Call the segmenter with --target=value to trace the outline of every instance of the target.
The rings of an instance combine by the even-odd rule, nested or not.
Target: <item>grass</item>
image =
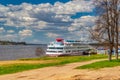
[[[23,60],[27,61],[31,60],[29,61],[34,60],[47,60],[45,61],[49,60],[53,60],[57,61],[55,60],[60,61],[64,61],[69,60],[67,61],[73,62],[86,61],[90,60],[97,59],[107,58],[107,55],[93,55],[89,56],[71,56],[57,57],[47,57],[35,58],[31,58],[21,59],[19,60],[25,61]]]
[[[99,69],[103,68],[110,67],[120,66],[120,60],[114,60],[110,61],[106,60],[105,61],[101,61],[89,64],[78,67],[76,68],[79,69]]]
[[[46,62],[50,60],[53,60],[49,63],[38,63],[32,64],[28,63],[30,64],[26,63],[22,63],[18,64],[19,63],[14,64],[2,65],[0,65],[0,75],[14,73],[23,71],[28,70],[40,68],[52,66],[64,65],[65,64],[76,62],[89,61],[89,60],[98,59],[106,58],[108,56],[102,55],[95,55],[91,56],[71,56],[67,57],[69,56],[65,57],[47,57],[37,58],[23,59],[19,60],[22,61],[20,60],[25,61],[32,61],[30,60],[35,61],[33,60],[42,61],[46,61]]]

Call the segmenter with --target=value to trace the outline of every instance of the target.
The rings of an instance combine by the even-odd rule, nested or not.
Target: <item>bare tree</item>
[[[120,8],[119,10],[120,6],[119,8],[120,4],[120,0],[113,0],[113,7],[112,8],[114,16],[113,18],[114,22],[113,23],[115,27],[115,42],[116,56],[117,61],[118,59],[118,53],[119,39],[119,18],[120,12],[119,14],[120,10],[119,12]]]
[[[103,43],[107,43],[107,44],[109,47],[109,52],[108,56],[109,54],[108,58],[110,62],[112,58],[113,47],[114,48],[115,46],[116,50],[116,59],[118,59],[118,40],[119,42],[118,38],[119,32],[118,33],[119,27],[119,9],[118,5],[119,7],[119,2],[120,0],[95,0],[96,8],[96,9],[100,11],[97,12],[99,16],[97,22],[96,20],[96,25],[90,32],[92,36],[92,39],[99,41],[99,42],[105,44]]]

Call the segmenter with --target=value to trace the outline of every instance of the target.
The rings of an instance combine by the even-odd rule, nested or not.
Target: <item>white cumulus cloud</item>
[[[75,1],[70,1],[66,3],[65,4],[60,2],[56,2],[54,6],[55,9],[57,14],[74,14],[78,12],[91,12],[93,10],[94,6],[92,4],[94,3],[92,1],[80,0],[73,0]]]
[[[5,29],[1,27],[0,30],[0,32],[5,32],[6,27],[14,27],[16,31],[11,30],[6,30],[6,34],[15,34],[15,32],[17,36],[15,37],[19,37],[21,40],[29,37],[33,36],[33,31],[44,31],[46,32],[41,33],[49,38],[54,38],[62,36],[63,37],[71,35],[71,36],[72,37],[76,37],[76,34],[78,37],[78,33],[74,31],[76,31],[86,29],[94,25],[95,17],[93,16],[88,16],[88,15],[80,17],[74,18],[72,18],[72,16],[78,14],[76,13],[92,12],[94,8],[93,2],[92,1],[94,0],[71,0],[65,3],[59,2],[60,1],[53,3],[55,4],[45,3],[37,4],[23,3],[19,5],[14,5],[10,4],[8,5],[4,5],[0,4],[0,22],[4,27],[5,25]],[[6,38],[11,36],[12,37],[11,35],[6,35],[5,39]],[[24,29],[25,30],[23,30],[20,29]],[[19,31],[18,33],[17,30]],[[70,34],[74,34],[72,35]],[[60,33],[62,34],[59,34]]]
[[[92,5],[92,1],[80,0],[73,0],[75,1],[70,1],[66,3],[57,2],[53,5],[49,3],[39,4],[33,5],[29,3],[23,3],[19,5],[13,5],[11,4],[6,6],[2,5],[0,5],[0,21],[4,21],[5,22],[4,25],[18,27],[37,28],[36,27],[40,29],[45,28],[45,26],[50,26],[48,25],[57,26],[55,25],[62,26],[66,26],[70,25],[73,21],[73,19],[71,19],[71,15],[74,15],[79,12],[91,12],[93,10],[94,6]],[[41,23],[42,21],[42,25]]]
[[[11,41],[17,41],[18,37],[18,35],[16,34],[8,34],[4,35],[0,35],[0,40]]]
[[[73,22],[69,28],[68,26],[68,31],[72,31],[81,30],[83,27],[85,30],[90,28],[94,26],[95,24],[96,17],[94,16],[82,16],[82,17],[74,20],[74,24]]]
[[[7,33],[14,33],[16,31],[12,30],[7,30]]]
[[[48,32],[50,33],[46,33],[45,35],[50,38],[56,38],[62,36],[59,34],[54,33]]]
[[[6,30],[2,27],[0,27],[0,33],[6,32],[4,31]]]
[[[19,35],[23,37],[28,37],[32,36],[32,31],[30,30],[26,30],[28,29],[20,31],[19,30]]]

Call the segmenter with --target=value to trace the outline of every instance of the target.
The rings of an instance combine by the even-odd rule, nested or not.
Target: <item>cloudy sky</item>
[[[88,30],[94,26],[95,18],[96,20],[95,14],[94,12],[95,8],[92,1],[94,0],[0,0],[0,40],[19,41],[24,41],[28,43],[47,43],[54,40],[56,38],[72,39],[81,40],[88,40],[89,38],[89,34]]]

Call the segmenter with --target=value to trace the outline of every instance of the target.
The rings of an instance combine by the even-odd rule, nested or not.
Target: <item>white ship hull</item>
[[[66,56],[79,55],[83,55],[83,53],[82,52],[78,52],[68,53],[54,53],[46,52],[46,55],[49,56]]]
[[[49,52],[46,52],[46,55],[49,56],[60,56],[65,55],[69,55],[71,54],[59,53],[55,53],[51,52],[53,53]]]

